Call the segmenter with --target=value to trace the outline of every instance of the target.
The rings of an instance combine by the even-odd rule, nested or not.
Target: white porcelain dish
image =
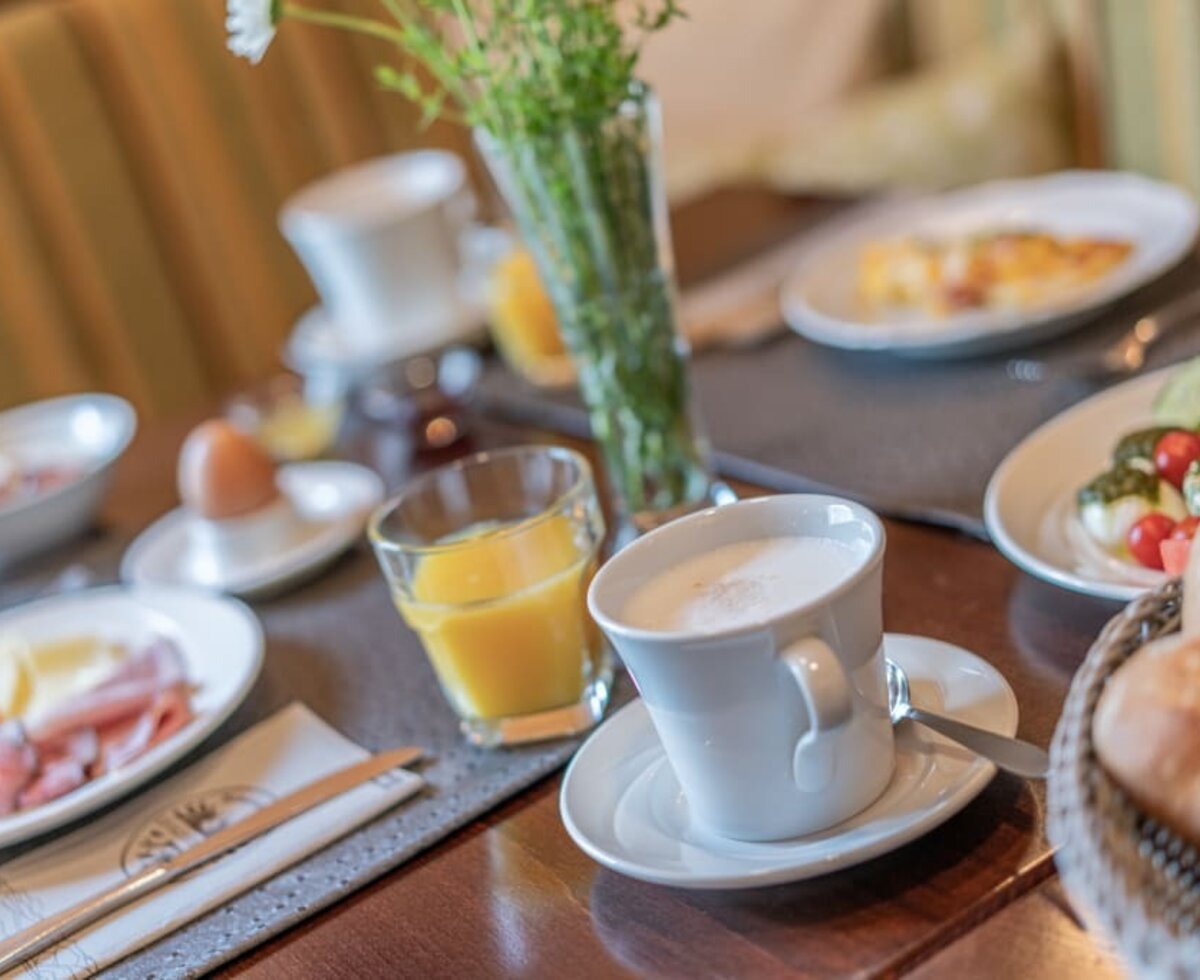
[[[283,354],[283,360],[287,366],[305,377],[325,380],[344,391],[367,380],[382,369],[406,359],[429,353],[429,348],[413,344],[409,338],[399,338],[394,344],[385,344],[366,352],[350,347],[324,308],[318,305],[301,316],[287,342]],[[483,313],[477,309],[465,312],[458,337],[461,343],[473,343],[483,336]]]
[[[265,550],[253,559],[240,560],[234,565],[215,564],[210,556],[198,553],[188,524],[198,519],[182,507],[172,511],[147,528],[128,548],[121,563],[121,579],[132,584],[182,585],[252,598],[275,594],[314,576],[360,538],[370,512],[383,500],[384,488],[379,476],[366,467],[346,462],[323,461],[290,464],[279,468],[277,479],[281,491],[290,501],[299,518],[277,545]]]
[[[1134,174],[1099,171],[1070,171],[1037,178],[993,182],[933,197],[887,202],[861,210],[812,234],[810,247],[782,288],[783,315],[793,329],[814,342],[851,350],[884,351],[903,356],[937,358],[966,356],[1023,346],[1065,332],[1111,303],[1159,276],[1183,258],[1197,236],[1197,204],[1182,189]],[[859,300],[856,289],[858,253],[868,241],[908,236],[953,237],[1000,228],[1035,228],[1059,235],[1094,235],[1124,238],[1134,243],[1133,254],[1110,274],[1053,302],[1028,309],[973,310],[938,319],[903,310],[875,319]]]
[[[983,790],[995,773],[995,766],[931,732],[904,722],[896,730],[897,768],[885,793],[864,811],[826,831],[789,840],[755,844],[720,838],[695,825],[643,703],[635,700],[602,725],[576,754],[564,778],[559,809],[569,834],[590,857],[614,871],[657,884],[696,889],[739,889],[771,885],[824,875],[882,855],[932,830],[955,814]],[[907,672],[916,703],[1007,736],[1017,732],[1018,710],[1015,696],[1003,677],[988,663],[957,646],[922,637],[886,634],[885,652]]]
[[[1167,575],[1104,555],[1086,536],[1075,514],[1075,494],[1083,484],[1109,467],[1113,447],[1121,436],[1153,424],[1152,402],[1174,368],[1166,368],[1110,388],[1070,408],[1038,428],[1009,453],[990,479],[984,502],[985,523],[992,540],[1003,554],[1030,575],[1070,590],[1105,599],[1127,601],[1166,581]]]
[[[95,517],[110,479],[112,468],[132,440],[136,429],[136,415],[131,405],[114,395],[84,394],[32,403],[0,413],[0,456],[11,459],[18,468],[61,465],[79,469],[79,475],[59,487],[0,505],[0,569],[16,560],[45,550],[82,532]]]
[[[0,847],[6,847],[56,829],[122,797],[153,778],[208,738],[245,699],[260,673],[263,659],[263,634],[256,616],[240,602],[192,591],[157,588],[129,588],[117,586],[51,597],[0,613],[0,631],[14,631],[34,642],[83,633],[96,633],[135,645],[161,634],[173,640],[181,649],[193,689],[191,701],[195,717],[186,727],[129,764],[97,778],[73,792],[39,807],[0,817]]]

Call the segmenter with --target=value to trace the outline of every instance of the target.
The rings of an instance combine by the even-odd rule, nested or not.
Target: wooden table
[[[691,893],[638,883],[598,867],[573,846],[556,812],[559,778],[549,779],[358,895],[242,960],[230,972],[235,975],[374,976],[401,968],[413,976],[523,974],[560,976],[663,975],[888,976],[916,969],[922,977],[1099,977],[1119,975],[1118,966],[1085,934],[1056,885],[1052,860],[1043,832],[1044,788],[1001,774],[978,799],[940,829],[884,858],[826,879],[751,892]],[[1069,677],[1112,608],[1063,593],[1022,576],[991,548],[963,536],[891,522],[884,588],[887,629],[930,635],[972,648],[998,667],[1012,683],[1021,706],[1020,735],[1043,745],[1049,742]]]
[[[978,799],[943,827],[892,854],[821,880],[751,892],[693,893],[643,884],[601,869],[572,844],[558,819],[558,777],[545,780],[365,890],[257,950],[225,971],[243,977],[722,975],[887,976],[913,971],[920,977],[1118,977],[1120,967],[1082,929],[1060,889],[1044,832],[1045,788],[1000,774]],[[1114,606],[1067,594],[1023,576],[990,546],[941,530],[890,522],[885,578],[885,617],[889,631],[925,634],[973,649],[1001,670],[1017,692],[1021,736],[1048,745],[1072,673]],[[813,207],[752,194],[731,194],[676,220],[682,267],[702,274],[720,265],[704,229],[720,227],[726,257],[762,245],[812,219]],[[108,517],[122,528],[136,528],[172,503],[170,458],[185,426],[153,426],[140,439],[121,470]],[[494,445],[548,437],[481,420],[475,444]]]

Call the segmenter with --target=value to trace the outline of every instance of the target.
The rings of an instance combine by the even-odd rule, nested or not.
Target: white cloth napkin
[[[325,775],[364,759],[369,753],[331,728],[304,706],[295,702],[166,782],[93,823],[0,866],[0,936],[8,936],[88,896],[101,892],[165,853],[171,853],[245,815],[249,811]],[[69,979],[85,976],[149,944],[296,863],[422,789],[420,776],[400,770],[348,791],[83,931],[10,976]]]

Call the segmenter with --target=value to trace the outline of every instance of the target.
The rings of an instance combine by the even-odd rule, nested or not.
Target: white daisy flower
[[[227,11],[226,28],[228,32],[227,44],[230,51],[256,64],[261,60],[274,37],[280,12],[280,0],[227,0]]]

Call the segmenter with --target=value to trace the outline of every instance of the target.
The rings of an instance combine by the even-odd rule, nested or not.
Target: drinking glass
[[[291,374],[279,374],[256,386],[235,394],[226,405],[225,414],[234,425],[258,440],[273,458],[280,462],[314,459],[326,451],[336,438],[342,421],[345,398],[340,387],[317,376],[306,378]]]
[[[533,446],[480,453],[416,478],[372,516],[368,533],[402,618],[419,635],[447,699],[461,720],[462,731],[475,745],[494,746],[577,734],[598,722],[607,704],[612,679],[609,649],[586,609],[587,589],[594,574],[605,527],[588,461],[565,448]]]

